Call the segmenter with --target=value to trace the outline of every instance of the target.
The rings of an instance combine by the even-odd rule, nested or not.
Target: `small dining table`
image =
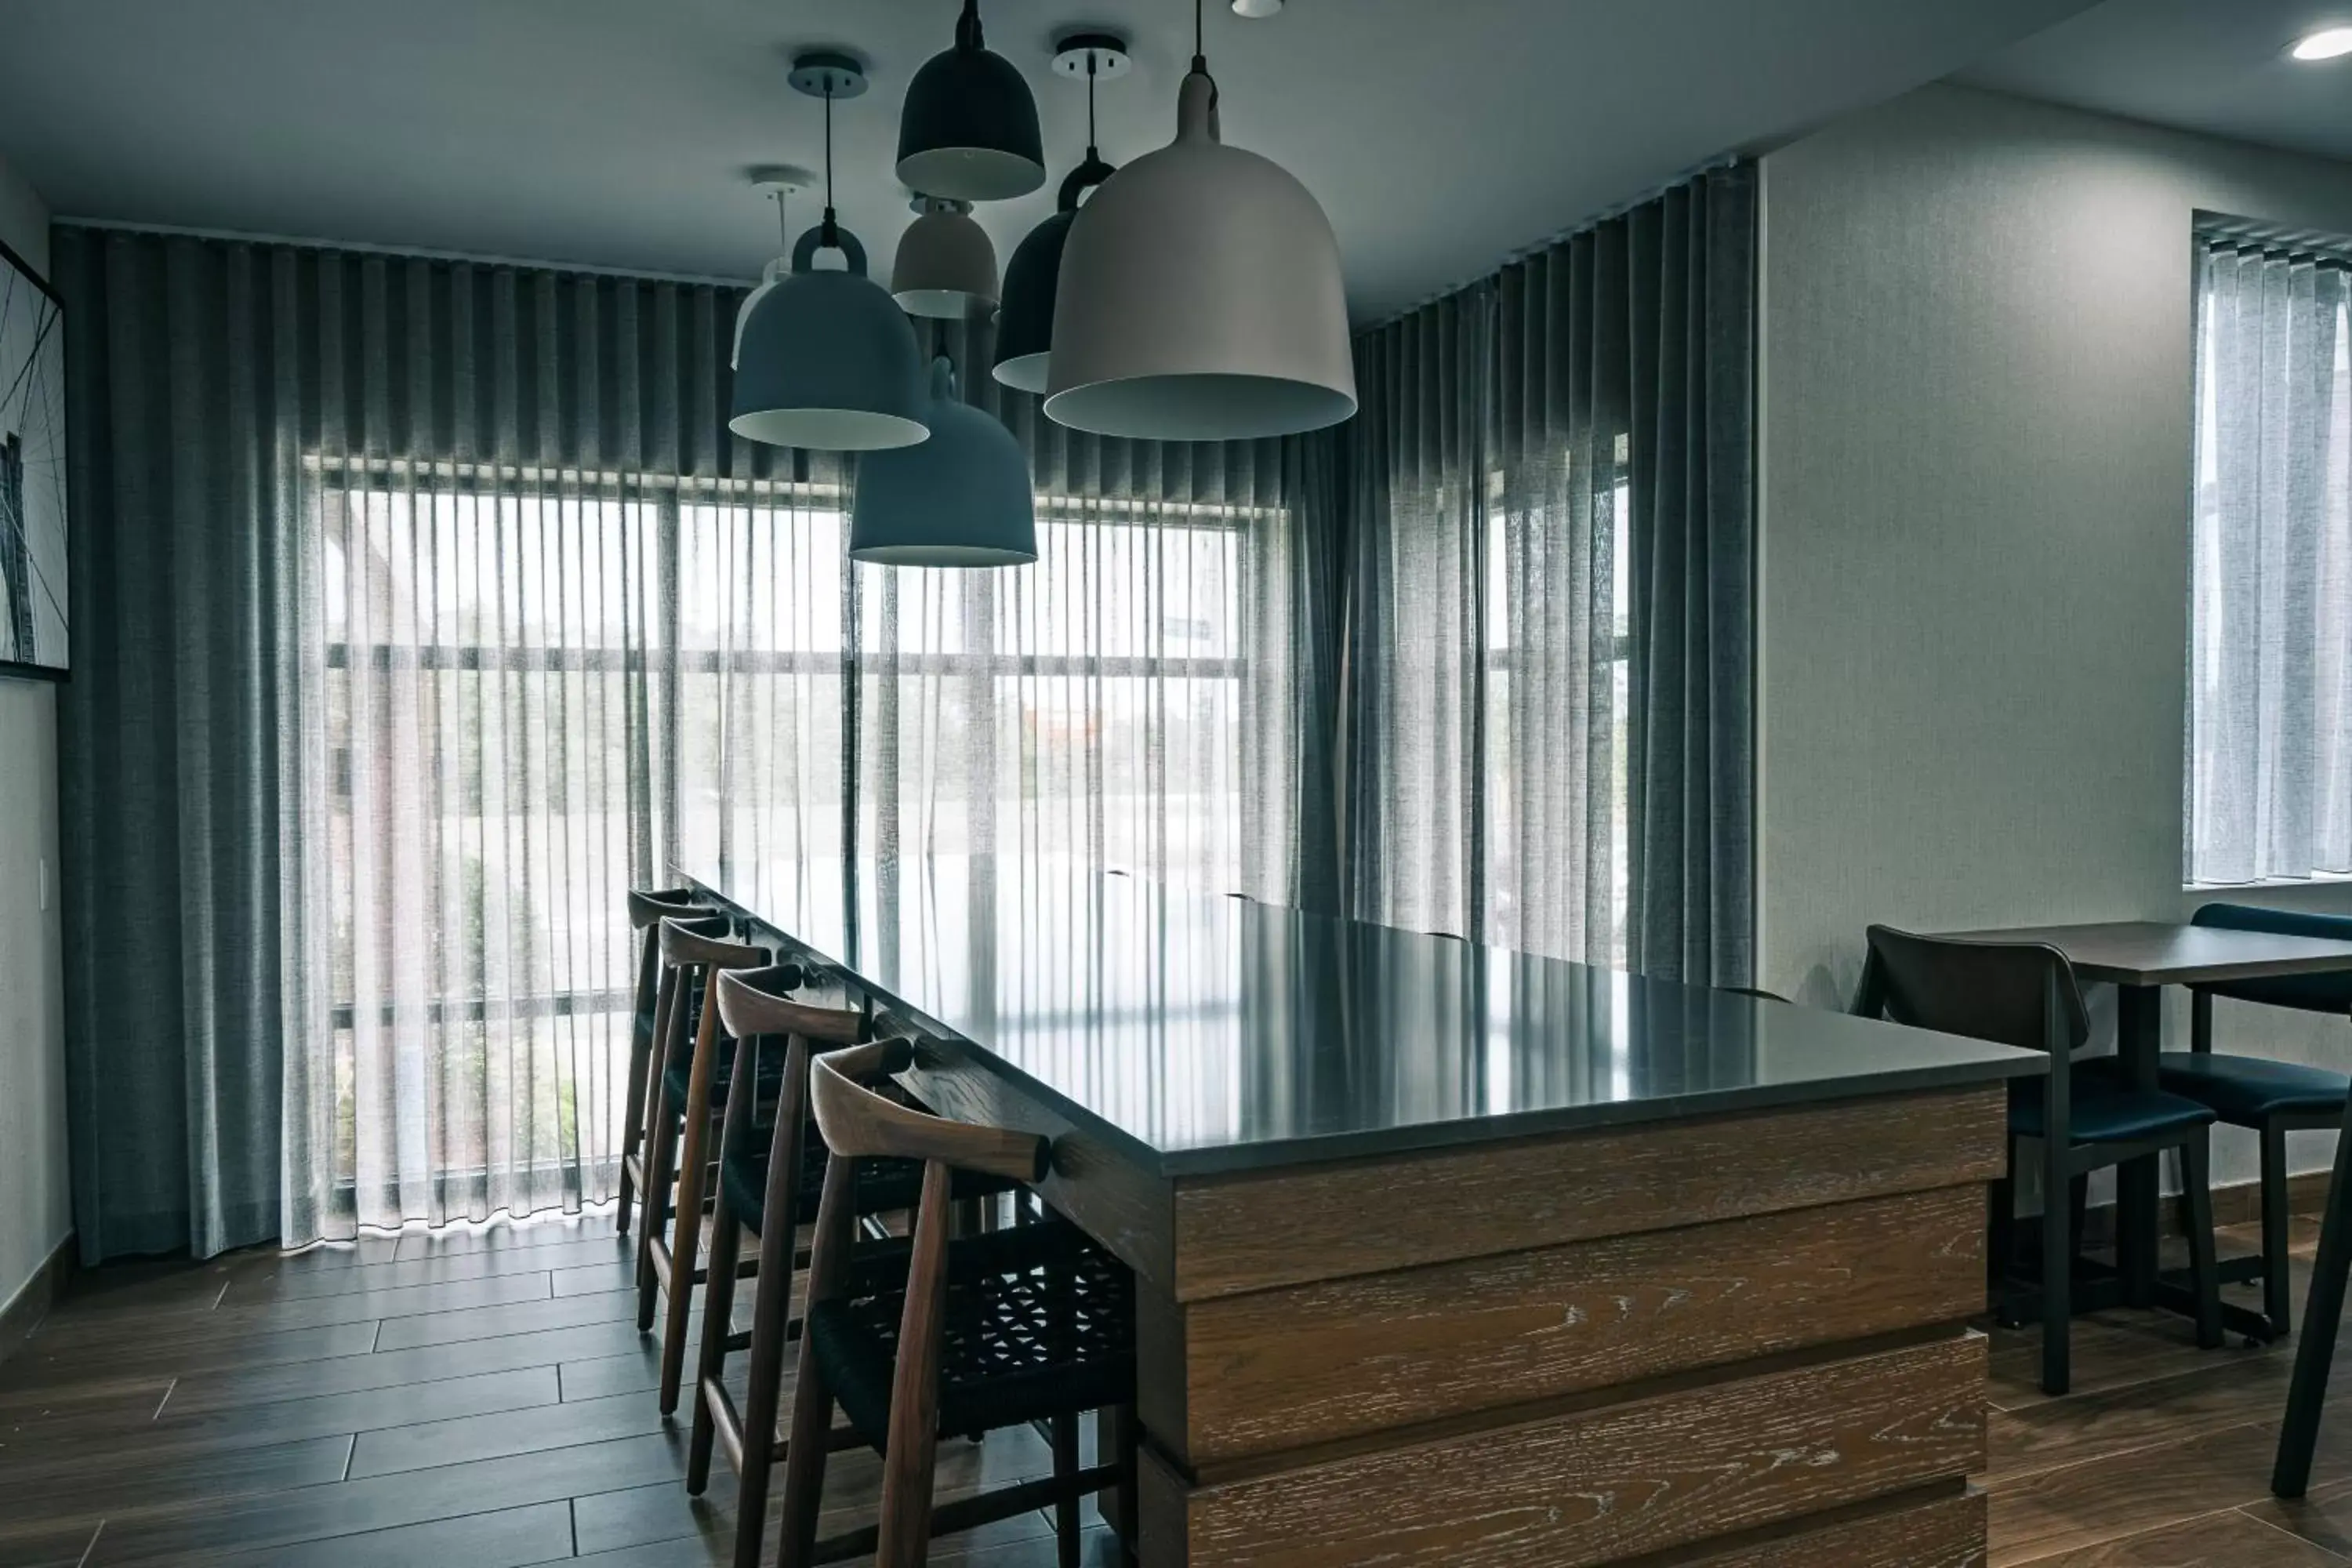
[[[2112,984],[2117,991],[2116,1058],[2133,1088],[2156,1089],[2162,1044],[2161,988],[2352,970],[2352,942],[2161,921],[2110,921],[1945,932],[1963,940],[2036,942],[2056,948],[2066,956],[2079,981]],[[2195,1296],[2184,1281],[2166,1278],[2158,1268],[2160,1204],[2158,1159],[2152,1155],[2126,1163],[2117,1172],[2116,1275],[2077,1296],[2084,1310],[2113,1304],[2156,1306],[2193,1316]],[[2269,1321],[2258,1311],[2225,1303],[2224,1327],[2255,1339],[2270,1338]],[[2223,1268],[2225,1282],[2255,1277],[2250,1259]]]
[[[2081,980],[2112,983],[2118,988],[2117,1053],[2135,1087],[2155,1087],[2161,1045],[2160,987],[2338,972],[2352,968],[2352,942],[2166,922],[2126,921],[1950,933],[1970,939],[2043,942],[2064,952]],[[2347,1124],[2339,1134],[2326,1212],[2272,1478],[2272,1490],[2282,1498],[2302,1497],[2307,1486],[2352,1260],[2352,1110],[2347,1107]],[[2161,1279],[2157,1268],[2158,1190],[2156,1163],[2140,1159],[2118,1172],[2117,1278],[2124,1300],[2193,1311],[2193,1303],[2179,1285]],[[2227,1306],[2224,1324],[2267,1339],[2267,1320],[2247,1309]],[[2224,1278],[2250,1276],[2225,1267]]]

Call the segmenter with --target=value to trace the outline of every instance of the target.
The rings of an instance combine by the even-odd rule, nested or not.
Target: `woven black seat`
[[[879,1158],[858,1161],[856,1211],[866,1215],[913,1209],[920,1194],[922,1173],[920,1162]],[[764,1234],[764,1207],[769,1172],[766,1139],[754,1150],[729,1153],[722,1162],[721,1181],[732,1217],[754,1236]],[[816,1218],[828,1153],[821,1139],[813,1133],[803,1140],[800,1180],[796,1187],[794,1225],[810,1224]],[[982,1198],[1017,1189],[1018,1184],[974,1172],[957,1172],[952,1191],[957,1201]]]
[[[1133,1282],[1130,1271],[1068,1223],[1057,1220],[955,1240],[950,1244],[940,1374],[940,1430],[969,1436],[1076,1410],[1118,1407],[1132,1402],[1134,1387]],[[813,1352],[851,1426],[876,1449],[885,1447],[906,1279],[902,1269],[887,1289],[816,1304],[807,1321]]]

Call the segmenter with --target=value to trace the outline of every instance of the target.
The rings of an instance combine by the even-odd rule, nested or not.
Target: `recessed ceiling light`
[[[2301,38],[2292,48],[2293,58],[2305,61],[2319,61],[2336,58],[2352,53],[2352,26],[2338,26],[2317,30]]]

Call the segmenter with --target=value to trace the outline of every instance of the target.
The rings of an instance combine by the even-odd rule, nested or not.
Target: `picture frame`
[[[0,676],[62,680],[69,676],[68,509],[64,310],[60,297],[14,249],[0,242]]]

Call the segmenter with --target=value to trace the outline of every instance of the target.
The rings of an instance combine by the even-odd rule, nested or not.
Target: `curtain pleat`
[[[2186,858],[2189,880],[2205,885],[2280,880],[2352,873],[2352,363],[2347,306],[2352,271],[2342,260],[2216,239],[2200,247],[2197,365],[2198,406]]]
[[[1752,496],[1755,190],[1750,166],[1711,172],[1358,340],[1361,411],[1349,437],[1346,906],[1359,917],[1665,977],[1739,984],[1750,964],[1752,913]]]

